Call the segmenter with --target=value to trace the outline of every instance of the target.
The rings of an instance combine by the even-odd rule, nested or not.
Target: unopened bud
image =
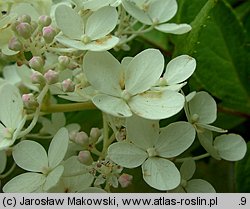
[[[55,71],[51,70],[48,70],[44,75],[45,78],[48,84],[54,84],[58,82],[59,77],[59,73]]]
[[[56,36],[56,32],[55,29],[50,26],[46,26],[48,27],[44,27],[43,30],[43,37],[46,43],[48,43],[48,44],[52,42],[53,41],[55,36]]]
[[[100,129],[98,128],[92,128],[90,132],[90,136],[91,140],[92,143],[97,141],[98,140],[102,133]]]
[[[13,37],[9,40],[8,47],[8,48],[14,51],[18,51],[22,50],[23,46],[23,45],[19,39],[15,37]]]
[[[20,23],[19,21],[15,21],[11,24],[11,28],[17,35],[17,28],[16,30],[17,26],[17,25],[21,24]]]
[[[43,58],[42,58],[39,56],[33,56],[29,61],[29,66],[33,69],[40,72],[42,71],[44,66],[44,62]]]
[[[124,173],[118,178],[118,180],[122,188],[126,188],[127,187],[132,183],[133,177],[134,176]]]
[[[76,130],[72,130],[74,131],[70,131],[69,134],[69,140],[74,141],[77,133],[79,132]]]
[[[84,147],[87,147],[89,144],[89,138],[87,134],[84,132],[83,131],[76,133],[76,135],[74,141],[76,143]]]
[[[46,15],[43,15],[39,17],[38,24],[39,24],[44,27],[49,26],[50,25],[52,21],[50,17]]]
[[[31,26],[30,24],[25,22],[23,22],[19,23],[16,27],[16,28],[18,35],[19,35],[25,39],[29,39],[31,37],[32,31],[33,31]]]
[[[78,160],[82,163],[86,165],[91,165],[93,161],[93,159],[90,152],[87,150],[83,150],[85,151],[80,151],[78,155]]]
[[[38,105],[39,105],[34,96],[32,93],[28,93],[30,94],[24,94],[23,93],[22,98],[24,105],[28,108],[33,108],[31,109],[38,107]]]
[[[44,77],[40,72],[36,71],[34,71],[31,75],[31,80],[33,84],[41,84],[42,86],[45,85],[46,81]]]
[[[59,56],[58,59],[58,61],[61,67],[66,68],[69,66],[70,62],[70,60],[68,56]]]
[[[31,17],[28,15],[25,14],[20,16],[17,18],[17,21],[21,22],[30,23],[31,23]]]
[[[75,88],[75,85],[71,79],[67,79],[65,80],[61,83],[62,89],[64,92],[73,92]]]

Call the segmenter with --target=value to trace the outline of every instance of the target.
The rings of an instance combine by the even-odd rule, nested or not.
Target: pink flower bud
[[[17,21],[21,22],[30,23],[31,23],[31,17],[28,15],[25,14],[20,16],[17,18]]]
[[[97,141],[99,137],[100,137],[102,133],[100,129],[98,128],[92,128],[90,132],[90,136],[91,140],[92,143]]]
[[[22,50],[23,46],[23,45],[19,39],[15,37],[13,37],[9,40],[8,47],[8,48],[14,51],[18,51]]]
[[[39,56],[33,56],[29,61],[29,66],[35,70],[38,71],[42,72],[40,71],[42,71],[44,66],[44,62],[43,58],[42,58]]]
[[[52,21],[50,17],[46,15],[43,15],[39,17],[38,24],[39,24],[44,27],[49,26],[50,25]]]
[[[33,84],[41,84],[42,86],[45,85],[46,81],[44,77],[40,72],[36,71],[34,71],[31,75],[31,80]]]
[[[91,165],[93,161],[93,159],[90,152],[86,150],[82,151],[80,151],[78,155],[78,160],[82,163],[86,165]]]
[[[23,93],[22,98],[24,105],[28,108],[33,108],[31,109],[38,107],[38,105],[39,105],[34,96],[32,93],[28,93],[30,94],[24,94]]]
[[[65,80],[61,83],[62,89],[64,92],[73,92],[75,88],[75,85],[71,79],[67,79]]]
[[[58,61],[61,67],[66,68],[69,66],[70,62],[70,60],[68,56],[59,56],[58,59]]]
[[[59,77],[59,73],[55,71],[51,70],[48,70],[44,75],[45,78],[48,84],[54,84],[58,82]]]
[[[85,132],[81,131],[82,132],[78,132],[75,137],[74,140],[74,142],[82,146],[83,147],[87,147],[89,144],[89,138],[87,134]]]
[[[53,41],[55,36],[56,36],[56,32],[55,29],[50,26],[46,26],[48,27],[44,27],[43,30],[43,37],[46,43],[48,43],[48,44],[52,42]]]
[[[30,24],[25,22],[23,22],[19,23],[16,27],[16,28],[18,35],[19,35],[25,39],[29,39],[31,37],[32,31],[33,31],[31,26]]]
[[[134,177],[128,174],[124,173],[118,178],[118,180],[122,188],[126,188],[127,187],[132,183],[133,178]]]

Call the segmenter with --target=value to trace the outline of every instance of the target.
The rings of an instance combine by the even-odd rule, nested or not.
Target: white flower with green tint
[[[151,186],[159,190],[168,190],[176,188],[180,183],[181,178],[179,172],[174,163],[168,160],[179,155],[189,148],[195,139],[195,131],[190,123],[184,122],[175,122],[163,128],[159,128],[159,124],[158,121],[147,120],[134,116],[127,119],[127,140],[115,143],[110,146],[108,150],[108,158],[120,165],[127,168],[134,168],[142,165],[142,172],[144,180]]]
[[[24,173],[15,177],[6,184],[3,189],[4,192],[26,192],[24,193],[33,192],[40,192],[47,191],[56,185],[59,181],[62,175],[64,170],[64,166],[60,165],[66,153],[68,146],[68,142],[69,138],[67,128],[61,128],[56,134],[53,138],[50,144],[47,154],[45,149],[38,143],[34,141],[25,140],[16,145],[13,150],[13,157],[17,165],[23,169],[31,172]]]
[[[103,7],[92,14],[88,17],[85,17],[86,21],[76,11],[69,7],[65,5],[59,5],[55,11],[55,17],[56,23],[60,30],[62,31],[63,35],[58,35],[55,39],[65,46],[80,50],[101,51],[108,50],[114,47],[119,41],[117,37],[110,35],[110,34],[116,26],[118,21],[118,13],[114,7]]]
[[[26,119],[26,117],[23,111],[23,102],[21,98],[21,96],[18,89],[14,86],[10,84],[6,83],[5,83],[0,86],[0,141],[0,150],[5,149],[12,145],[18,137],[19,134],[25,123]]]
[[[155,25],[155,29],[165,33],[180,34],[186,33],[187,32],[191,30],[191,26],[187,24],[185,24],[165,23],[174,17],[177,11],[178,6],[176,0],[126,0],[122,0],[122,3],[127,12],[136,19],[145,24],[146,25]]]
[[[179,91],[187,82],[183,82],[186,80],[194,73],[196,66],[196,60],[193,58],[187,55],[182,55],[173,59],[167,64],[165,72],[161,78],[159,80],[156,85],[157,86],[152,89],[160,89],[158,90],[165,89],[175,90]]]
[[[133,58],[123,58],[122,64],[108,52],[87,52],[83,61],[83,66],[84,72],[89,82],[94,88],[100,92],[92,98],[93,103],[102,111],[117,117],[130,117],[133,113],[142,117],[150,119],[161,119],[170,117],[179,112],[183,108],[184,102],[184,97],[179,93],[171,90],[159,91],[150,91],[150,89],[160,77],[164,68],[164,58],[160,51],[155,49],[146,49]]]
[[[182,192],[191,193],[214,193],[216,192],[212,185],[208,182],[202,179],[191,179],[193,176],[195,172],[196,168],[195,162],[192,158],[188,158],[188,159],[184,161],[180,168],[181,179],[181,183],[178,187],[171,191],[171,192],[175,192],[184,193]]]

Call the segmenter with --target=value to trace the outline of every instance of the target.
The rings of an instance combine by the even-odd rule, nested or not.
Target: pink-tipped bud
[[[91,140],[92,143],[96,142],[98,140],[102,133],[100,129],[98,128],[92,128],[90,132],[90,136]]]
[[[74,142],[82,146],[83,147],[87,147],[89,144],[89,138],[87,134],[85,132],[81,131],[82,132],[78,132],[75,137]]]
[[[31,36],[33,30],[31,25],[30,24],[25,22],[20,22],[22,23],[19,23],[16,27],[17,32],[19,36],[23,37],[25,39],[29,39]]]
[[[60,56],[59,55],[58,60],[60,67],[67,68],[69,66],[70,62],[70,58],[67,56]]]
[[[75,88],[75,86],[74,82],[70,79],[67,79],[65,80],[61,83],[62,89],[64,92],[73,92]]]
[[[48,84],[54,84],[58,82],[59,77],[59,73],[55,71],[51,70],[48,70],[44,75],[45,78]]]
[[[20,22],[18,21],[14,21],[13,23],[12,21],[11,27],[12,31],[13,31],[17,34],[18,34],[17,31],[16,27],[18,27],[16,26],[20,24]]]
[[[23,46],[23,45],[19,39],[15,37],[13,37],[9,40],[8,47],[8,48],[14,51],[18,51],[22,50]]]
[[[29,66],[35,70],[41,72],[42,72],[44,66],[44,62],[43,58],[42,58],[39,56],[33,56],[29,61]]]
[[[17,21],[21,22],[30,23],[31,23],[31,17],[29,15],[23,14],[25,15],[20,15],[17,19]]]
[[[39,84],[43,86],[45,85],[46,81],[44,77],[40,72],[36,71],[34,71],[31,75],[31,80],[33,84]]]
[[[87,150],[83,150],[85,151],[80,151],[78,155],[78,160],[82,163],[86,165],[91,165],[93,161],[93,159],[90,152]]]
[[[43,15],[39,17],[38,24],[44,27],[49,26],[51,24],[52,20],[49,16],[45,15]]]
[[[118,178],[118,180],[122,188],[126,188],[127,187],[132,183],[133,178],[134,177],[128,174],[124,173]]]
[[[43,37],[45,41],[45,42],[49,44],[49,43],[53,42],[54,38],[56,35],[57,34],[55,29],[53,27],[49,26],[45,27],[43,29]]]
[[[26,107],[32,109],[36,108],[39,105],[34,96],[32,93],[28,93],[30,94],[23,94],[22,97],[23,102],[25,106]]]

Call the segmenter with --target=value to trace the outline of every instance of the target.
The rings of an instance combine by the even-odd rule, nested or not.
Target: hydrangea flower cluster
[[[205,91],[195,92],[185,95],[182,89],[196,69],[196,59],[186,54],[175,57],[166,64],[164,56],[159,49],[148,48],[133,56],[123,56],[121,60],[116,55],[131,48],[130,42],[142,34],[155,30],[165,33],[182,34],[191,31],[191,26],[185,23],[168,23],[176,14],[178,7],[176,0],[90,0],[40,1],[20,0],[0,3],[2,13],[0,17],[0,59],[7,63],[1,69],[0,96],[0,180],[7,177],[17,166],[27,171],[9,180],[3,187],[3,192],[112,192],[114,188],[125,188],[133,183],[133,176],[124,172],[124,168],[132,169],[141,166],[143,179],[151,187],[161,191],[184,192],[216,192],[211,184],[201,179],[191,179],[196,169],[195,160],[210,156],[218,160],[238,161],[243,158],[246,152],[246,143],[241,136],[234,134],[225,134],[226,130],[210,125],[216,120],[217,114],[216,101]],[[84,130],[82,123],[88,118],[84,118],[78,123],[70,123],[64,112],[83,111],[97,109],[102,112],[103,126]],[[200,157],[191,156],[183,158],[179,157],[192,146],[196,138],[207,152]],[[186,115],[186,121],[176,121],[164,127],[160,125],[160,121],[182,113]],[[43,139],[51,140],[47,151],[39,142]],[[13,165],[10,169],[6,163],[13,158]],[[222,134],[213,138],[213,132]]]

